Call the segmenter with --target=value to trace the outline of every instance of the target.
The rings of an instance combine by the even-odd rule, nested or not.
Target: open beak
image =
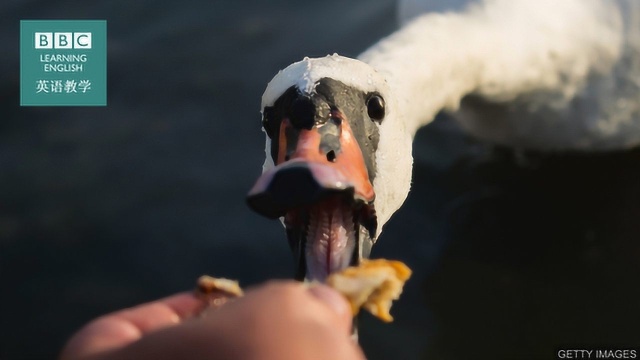
[[[338,110],[333,110],[327,121],[315,124],[309,128],[296,128],[287,117],[281,120],[277,139],[277,153],[276,166],[262,174],[248,194],[247,202],[253,210],[269,218],[284,218],[288,239],[296,260],[296,278],[323,281],[330,273],[359,263],[360,259],[368,257],[375,238],[377,223],[373,203],[375,196],[361,149],[349,125],[348,119]]]

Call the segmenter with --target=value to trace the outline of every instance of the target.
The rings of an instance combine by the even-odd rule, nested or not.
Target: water
[[[305,56],[320,56],[335,52],[353,57],[396,26],[392,0],[308,3],[289,1],[180,1],[159,3],[147,1],[91,2],[8,0],[0,4],[0,102],[0,268],[3,291],[1,299],[0,359],[54,358],[67,337],[86,321],[100,314],[191,288],[196,278],[204,273],[241,279],[243,286],[292,275],[293,266],[281,225],[250,213],[243,198],[260,172],[264,151],[259,112],[260,95],[276,71]],[[640,152],[592,156],[519,154],[482,145],[459,134],[450,120],[443,118],[421,132],[415,150],[414,186],[405,206],[392,218],[372,255],[404,260],[416,273],[393,311],[396,321],[388,326],[366,316],[362,321],[361,342],[370,359],[485,358],[553,357],[554,349],[563,344],[637,345],[640,339],[637,276],[639,272]],[[108,19],[108,108],[19,108],[18,20],[67,18]]]

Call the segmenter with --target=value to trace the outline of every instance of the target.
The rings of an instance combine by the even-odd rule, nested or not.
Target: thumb
[[[351,333],[353,315],[350,304],[345,297],[333,289],[325,285],[317,284],[311,286],[308,290],[313,297],[314,297],[336,314],[340,322],[340,327],[345,329],[345,331]]]

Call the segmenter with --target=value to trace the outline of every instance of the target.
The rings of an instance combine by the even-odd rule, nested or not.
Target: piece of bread
[[[411,271],[403,262],[381,259],[374,260],[362,260],[359,266],[349,267],[341,271],[332,274],[326,279],[326,284],[343,294],[349,300],[354,315],[358,313],[360,308],[364,308],[383,321],[388,322],[394,320],[389,311],[393,300],[397,300],[402,292],[403,285],[411,275]]]
[[[239,297],[244,295],[243,291],[239,285],[238,281],[228,279],[224,278],[215,278],[207,275],[203,275],[198,279],[197,284],[197,293],[204,295],[211,295],[217,293],[230,297]]]
[[[362,307],[383,321],[388,322],[394,320],[389,312],[393,301],[399,298],[404,284],[411,275],[411,271],[403,262],[381,259],[361,260],[361,265],[349,267],[341,271],[331,274],[326,280],[326,284],[342,294],[350,302],[353,314],[357,314]],[[198,279],[196,292],[197,296],[206,301],[212,306],[221,307],[227,300],[243,296],[243,292],[237,281],[223,278],[215,278],[204,275]]]

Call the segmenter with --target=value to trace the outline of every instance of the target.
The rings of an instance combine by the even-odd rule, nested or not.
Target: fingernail
[[[309,291],[312,295],[325,304],[341,317],[350,321],[352,317],[350,306],[345,298],[339,293],[326,285],[322,285],[318,284],[313,286],[309,288]]]

